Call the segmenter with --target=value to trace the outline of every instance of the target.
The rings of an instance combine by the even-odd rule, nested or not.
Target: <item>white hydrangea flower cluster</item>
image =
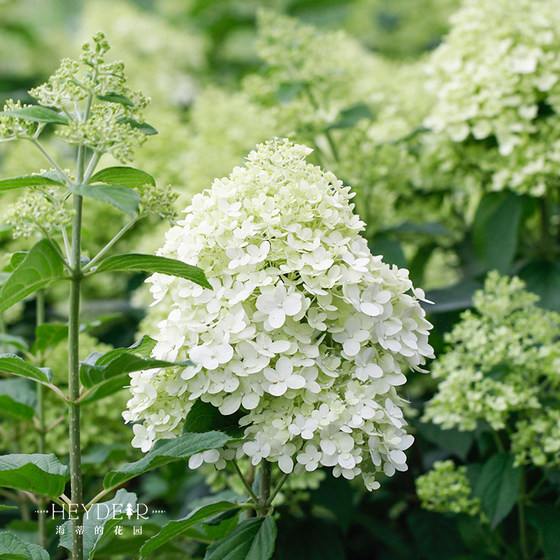
[[[462,8],[451,19],[452,28],[444,43],[435,51],[428,68],[434,78],[432,84],[439,100],[426,123],[436,131],[445,130],[454,141],[461,142],[471,135],[478,140],[495,136],[501,156],[511,154],[524,133],[532,133],[544,103],[555,112],[560,111],[560,59],[557,52],[560,47],[560,14],[556,0],[541,0],[535,10],[535,3],[530,0],[467,0]]]
[[[181,430],[181,424],[196,398],[213,405],[225,416],[241,411],[240,425],[244,428],[245,439],[220,450],[212,450],[192,457],[189,464],[194,468],[205,462],[225,469],[226,460],[248,456],[255,466],[263,459],[276,463],[283,472],[309,473],[322,466],[333,467],[333,474],[351,479],[361,474],[369,490],[377,488],[376,473],[382,470],[387,476],[407,469],[405,452],[414,439],[406,433],[401,400],[395,388],[405,383],[408,368],[419,369],[434,352],[428,342],[430,325],[419,302],[424,292],[414,290],[407,271],[383,264],[381,256],[372,256],[360,232],[365,226],[353,212],[352,193],[334,175],[304,161],[311,150],[304,146],[276,140],[261,145],[248,156],[245,167],[236,167],[228,178],[216,180],[211,189],[194,197],[183,221],[169,231],[161,254],[203,268],[214,290],[204,289],[178,278],[155,274],[149,280],[156,305],[170,305],[170,310],[159,326],[153,356],[170,360],[190,358],[196,365],[178,370],[151,370],[131,374],[132,398],[123,417],[130,422],[136,422],[133,445],[147,451],[157,439],[175,437]]]

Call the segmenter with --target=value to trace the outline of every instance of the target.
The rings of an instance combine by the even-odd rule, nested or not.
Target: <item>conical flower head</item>
[[[433,352],[428,343],[429,324],[417,299],[424,293],[413,290],[407,271],[383,264],[381,256],[373,256],[360,233],[365,224],[353,213],[352,194],[334,175],[304,161],[311,149],[276,139],[260,146],[249,154],[245,166],[235,168],[229,177],[214,181],[212,188],[194,197],[183,221],[168,232],[161,254],[203,268],[214,290],[204,289],[181,279],[157,274],[149,278],[156,305],[166,309],[156,337],[155,357],[172,360],[190,358],[196,365],[178,371],[154,370],[132,374],[132,398],[124,418],[130,421],[144,420],[143,426],[135,426],[135,444],[146,449],[157,439],[176,436],[193,401],[199,399],[218,408],[224,416],[239,412],[246,439],[224,450],[193,458],[192,465],[203,460],[225,466],[224,457],[248,455],[255,465],[263,458],[278,463],[283,472],[313,470],[320,465],[334,467],[334,474],[351,478],[364,472],[369,487],[375,487],[374,472],[382,468],[389,475],[406,468],[404,451],[413,441],[407,434],[396,387],[404,383],[406,370],[420,367]]]

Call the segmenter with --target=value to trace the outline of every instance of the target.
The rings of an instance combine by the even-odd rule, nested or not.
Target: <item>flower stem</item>
[[[71,264],[72,272],[69,305],[68,365],[69,405],[70,475],[72,504],[78,504],[78,513],[72,523],[72,560],[83,560],[83,537],[77,528],[82,525],[82,477],[80,431],[80,404],[78,400],[80,396],[79,364],[80,292],[82,278],[81,263],[82,206],[83,200],[80,195],[73,195],[74,211],[72,231],[71,256]],[[84,156],[84,147],[80,146],[78,150],[77,181],[81,182],[83,176]]]
[[[45,390],[42,384],[36,383],[38,433],[39,437],[38,446],[38,452],[43,455],[46,449],[45,440],[45,435],[46,431],[45,424],[44,391]],[[38,533],[39,545],[45,549],[47,546],[46,519],[45,509],[46,507],[46,501],[43,497],[39,496],[37,505],[38,513]],[[41,290],[37,292],[36,303],[36,326],[38,327],[45,323],[45,302],[44,291]],[[43,357],[40,351],[37,356],[37,361],[39,366],[43,365]]]
[[[271,487],[271,480],[272,464],[265,459],[261,460],[261,472],[260,487],[258,501],[257,516],[262,517],[266,517],[269,511],[268,501],[270,497]]]
[[[241,471],[235,459],[231,461],[235,471],[239,478],[240,478],[251,497],[254,500],[255,504],[259,504],[259,499],[253,491],[249,483]]]
[[[518,501],[518,512],[519,530],[521,551],[523,560],[530,560],[531,556],[530,557],[527,538],[525,514],[526,486],[525,468],[521,467],[521,474],[520,493]]]

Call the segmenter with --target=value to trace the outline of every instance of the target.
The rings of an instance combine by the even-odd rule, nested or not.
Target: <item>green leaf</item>
[[[226,416],[222,415],[217,408],[209,403],[206,403],[198,399],[193,405],[187,415],[183,428],[183,432],[196,433],[203,433],[211,431],[217,431],[225,433],[236,438],[242,437],[244,429],[240,427],[238,421],[242,414],[234,414]]]
[[[28,350],[28,345],[26,341],[21,337],[8,334],[4,333],[0,333],[0,347],[4,346],[11,346],[19,350],[24,351]]]
[[[528,290],[535,293],[540,296],[539,306],[556,311],[560,311],[560,290],[558,289],[560,285],[560,263],[546,260],[537,260],[529,263],[519,271],[519,276],[526,282]]]
[[[157,441],[153,448],[141,459],[133,463],[126,464],[119,469],[108,473],[104,479],[104,487],[109,488],[120,484],[143,473],[168,463],[182,459],[186,459],[197,453],[211,449],[220,448],[233,439],[229,436],[219,432],[210,432],[203,434],[185,433],[175,439]]]
[[[17,251],[13,253],[12,254],[10,258],[10,271],[12,271],[18,267],[29,253],[29,251]]]
[[[327,130],[338,129],[345,129],[354,127],[361,119],[373,120],[374,117],[369,106],[365,104],[361,103],[341,111],[337,121],[328,127]]]
[[[132,217],[135,213],[140,202],[140,195],[135,191],[127,187],[116,185],[82,185],[73,186],[69,190],[73,193],[109,204],[117,208]]]
[[[32,187],[48,185],[64,186],[64,183],[54,180],[43,175],[26,175],[17,177],[4,179],[0,180],[0,191],[2,191],[26,187]]]
[[[8,532],[2,532],[0,535],[0,560],[49,560],[49,553],[38,545],[26,542],[22,540],[15,534]]]
[[[91,183],[99,182],[120,185],[125,187],[134,188],[149,184],[155,186],[155,179],[147,173],[138,169],[127,167],[111,167],[100,170],[91,177],[90,182]]]
[[[474,248],[478,257],[487,270],[497,269],[502,275],[509,272],[517,251],[519,228],[523,211],[524,197],[508,192],[485,194],[480,203],[472,227]]]
[[[35,106],[22,107],[24,108],[9,110],[0,113],[8,116],[15,117],[30,121],[67,125],[69,121],[65,116],[53,110],[43,107]]]
[[[508,515],[518,499],[521,475],[520,469],[514,466],[514,457],[508,453],[499,453],[492,456],[483,466],[474,488],[474,494],[481,499],[482,507],[490,522],[493,529]]]
[[[28,378],[43,383],[51,383],[53,378],[52,372],[50,368],[38,368],[26,362],[19,356],[11,354],[0,354],[0,372],[8,373],[10,374]]]
[[[0,381],[0,415],[6,415],[21,420],[28,421],[32,419],[35,413],[36,397],[34,391],[26,380],[22,379],[4,379]]]
[[[472,299],[474,292],[483,288],[482,283],[475,280],[467,279],[449,287],[438,289],[427,292],[426,297],[435,303],[430,308],[430,313],[442,313],[460,310],[468,308],[472,306]]]
[[[112,500],[105,502],[94,504],[88,511],[83,521],[83,559],[88,560],[93,558],[98,545],[109,538],[111,533],[114,529],[126,515],[127,505],[131,514],[136,518],[136,508],[137,498],[136,494],[128,492],[124,489],[120,489]],[[60,539],[60,545],[70,550],[72,549],[72,530],[71,521],[67,521],[63,526],[65,530]],[[103,534],[96,534],[95,529],[98,525],[103,527]]]
[[[184,518],[168,522],[158,533],[147,541],[141,548],[141,557],[143,558],[182,533],[202,521],[210,518],[222,512],[239,509],[241,506],[232,502],[223,501],[196,509]]]
[[[159,132],[152,126],[145,122],[141,123],[131,118],[127,117],[122,117],[117,120],[118,123],[123,124],[128,124],[132,128],[137,129],[146,135],[155,135]]]
[[[230,533],[223,539],[212,544],[207,550],[204,560],[269,560],[274,552],[275,542],[277,534],[276,524],[272,517],[268,516],[244,520]]]
[[[56,347],[59,344],[67,339],[68,333],[68,327],[66,324],[56,323],[48,323],[37,326],[35,334],[36,336],[33,346],[33,351],[34,353],[46,351]]]
[[[279,102],[283,104],[287,104],[300,95],[304,90],[306,86],[306,82],[300,81],[296,81],[292,82],[281,83],[276,93],[276,96]]]
[[[537,508],[528,511],[528,522],[535,527],[539,533],[542,540],[542,548],[546,560],[560,560],[560,511],[557,506],[539,504]]]
[[[134,254],[118,255],[112,256],[102,261],[96,270],[97,272],[114,271],[140,271],[152,273],[159,273],[176,276],[190,280],[199,285],[206,288],[212,289],[205,276],[202,270],[197,267],[176,260],[163,257],[132,253]]]
[[[1,504],[0,505],[0,512],[2,511],[13,510],[17,510],[20,509],[16,506],[12,506]]]
[[[401,243],[394,239],[384,236],[380,236],[373,240],[370,247],[371,251],[374,255],[383,255],[383,261],[389,264],[394,264],[400,267],[407,267],[407,261]]]
[[[0,312],[4,311],[16,303],[38,290],[43,288],[63,276],[63,262],[49,241],[44,239],[33,246],[29,253],[21,263],[10,275],[0,290]]]
[[[52,498],[56,498],[63,493],[68,479],[68,467],[60,462],[54,454],[13,454],[0,456],[0,486],[19,489]]]
[[[96,95],[98,100],[103,101],[121,104],[127,106],[133,107],[134,103],[126,96],[122,94],[114,93],[108,93],[104,95]]]
[[[413,421],[414,426],[423,437],[436,445],[441,449],[452,453],[463,461],[465,461],[474,441],[474,432],[469,432],[461,431],[457,429],[443,429],[439,426],[431,422],[427,422]]]
[[[96,353],[91,354],[80,366],[80,378],[82,383],[85,387],[90,388],[108,381],[115,377],[127,374],[131,372],[156,368],[166,368],[193,365],[189,360],[176,363],[152,358],[147,358],[127,352],[111,356],[107,363],[107,356],[111,355],[113,351],[104,355]]]

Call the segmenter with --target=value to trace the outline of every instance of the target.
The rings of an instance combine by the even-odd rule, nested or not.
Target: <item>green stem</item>
[[[260,487],[258,499],[257,517],[266,517],[270,509],[268,503],[270,497],[271,487],[271,480],[272,464],[265,459],[261,460],[261,472]]]
[[[235,459],[233,459],[232,464],[236,473],[243,483],[249,494],[256,504],[259,504],[259,499],[253,491],[249,483],[241,471]]]
[[[552,258],[554,251],[554,239],[551,230],[551,224],[550,201],[547,194],[539,199],[541,214],[541,243],[542,251],[546,259],[547,258]]]
[[[43,147],[37,139],[31,139],[31,141],[37,148],[45,158],[61,176],[64,180],[67,185],[72,184],[68,176],[64,170],[63,170]]]
[[[280,480],[276,487],[272,492],[268,500],[266,505],[270,506],[272,503],[274,499],[280,491],[287,479],[289,475],[288,473],[284,473],[284,474]]]
[[[135,218],[127,223],[99,252],[95,257],[83,267],[83,272],[85,272],[97,263],[122,237],[138,220],[140,218]]]
[[[83,537],[77,528],[81,526],[83,513],[81,506],[83,502],[82,495],[82,477],[80,431],[80,404],[78,400],[80,396],[79,361],[80,298],[80,290],[82,278],[81,261],[82,206],[83,200],[80,195],[73,195],[74,211],[72,231],[71,258],[72,276],[69,303],[68,365],[69,407],[69,421],[71,502],[78,505],[78,513],[72,523],[72,560],[82,560],[83,554]],[[83,180],[84,157],[85,148],[81,145],[78,149],[77,180],[79,184]]]
[[[526,528],[525,512],[526,490],[526,476],[524,467],[520,467],[521,471],[520,492],[518,502],[518,514],[519,526],[520,542],[522,557],[523,560],[530,560],[531,557],[529,551]]]
[[[39,436],[38,448],[39,454],[44,454],[46,450],[45,439],[46,430],[45,425],[44,388],[41,383],[36,384],[38,432]],[[46,518],[45,510],[47,502],[43,497],[39,496],[38,501],[38,531],[39,543],[42,548],[47,548]],[[43,290],[37,291],[36,304],[36,326],[38,327],[45,323],[45,295]],[[43,366],[43,357],[40,351],[37,356],[37,361],[39,366]]]

